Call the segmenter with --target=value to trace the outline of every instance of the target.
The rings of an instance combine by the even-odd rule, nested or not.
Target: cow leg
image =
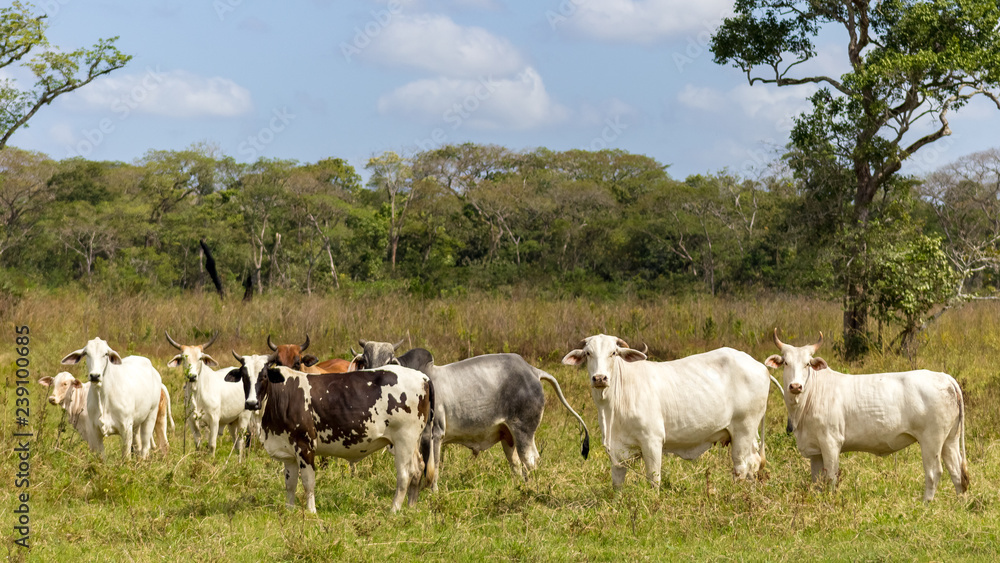
[[[414,448],[411,464],[411,472],[407,494],[408,506],[414,506],[418,500],[423,470],[423,463],[420,456],[419,448]]]
[[[284,472],[286,496],[286,507],[290,509],[295,509],[295,495],[299,477],[299,467],[298,460],[284,461]]]
[[[304,467],[301,467],[299,471],[301,478],[306,498],[306,510],[311,513],[316,513],[315,494],[316,473],[314,463],[307,463],[302,460]]]
[[[122,425],[121,435],[122,441],[122,460],[130,458],[130,453],[133,446],[133,441],[135,437],[134,433],[134,429],[132,421],[125,421]]]
[[[944,445],[942,453],[943,460],[958,494],[962,494],[966,492],[968,487],[968,473],[965,461],[962,456],[959,434],[956,431],[953,435],[949,436]]]
[[[514,446],[512,439],[501,439],[501,444],[505,455],[508,461],[509,466],[514,475],[520,477],[524,476],[516,449]]]
[[[932,501],[942,474],[941,455],[942,447],[935,441],[928,440],[927,443],[920,443],[925,476],[925,489],[923,497],[924,502]]]
[[[392,513],[400,509],[415,477],[419,481],[419,467],[417,446],[420,435],[412,437],[403,437],[393,444],[393,452],[396,472],[397,486],[392,505]],[[416,502],[416,495],[411,498],[411,505]]]
[[[158,412],[154,409],[147,417],[139,427],[141,448],[139,454],[141,459],[147,459],[149,454],[153,448],[153,435],[157,420]]]
[[[823,459],[821,455],[810,456],[812,483],[818,483],[822,475],[823,467]]]
[[[756,427],[746,427],[738,426],[730,430],[731,439],[730,450],[733,467],[733,474],[735,479],[749,479],[755,477],[760,465],[759,443],[757,439]]]
[[[838,482],[839,464],[840,444],[828,440],[825,444],[821,442],[820,447],[823,463],[823,469],[826,475],[826,478],[830,481],[832,489],[836,489]]]
[[[647,480],[654,489],[659,489],[661,477],[662,451],[662,439],[652,443],[646,443],[641,446],[641,451]]]
[[[208,423],[208,437],[207,437],[210,455],[214,457],[216,452],[217,442],[219,431],[220,422],[218,418],[214,416],[210,416]]]
[[[624,483],[627,472],[627,467],[623,465],[615,465],[614,461],[612,461],[611,474],[613,488],[615,491],[619,491]]]
[[[443,446],[444,429],[443,425],[438,425],[439,420],[435,420],[432,438],[432,454],[434,462],[434,473],[429,475],[429,486],[433,492],[438,492],[438,481],[443,461],[443,454],[442,450]]]

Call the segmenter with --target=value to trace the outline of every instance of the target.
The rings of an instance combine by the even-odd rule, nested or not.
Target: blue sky
[[[675,178],[724,169],[749,176],[762,169],[786,140],[792,117],[804,109],[813,87],[749,86],[741,71],[714,64],[706,43],[710,33],[732,8],[733,0],[391,0],[303,0],[287,3],[235,0],[121,2],[90,0],[37,0],[35,6],[48,14],[50,42],[66,50],[92,45],[100,38],[119,35],[118,48],[135,57],[128,66],[58,99],[12,137],[11,145],[61,158],[134,161],[150,150],[180,150],[204,142],[243,162],[263,157],[313,162],[328,157],[345,158],[361,172],[368,158],[389,149],[408,155],[447,143],[495,143],[519,150],[544,146],[554,150],[617,148],[657,158]],[[997,146],[1000,111],[980,100],[950,117],[954,135],[919,154],[904,171],[924,173],[972,152]],[[821,55],[808,65],[827,73],[840,74],[844,57],[843,37],[830,32],[820,39]],[[2,75],[27,86],[27,77],[10,70]]]

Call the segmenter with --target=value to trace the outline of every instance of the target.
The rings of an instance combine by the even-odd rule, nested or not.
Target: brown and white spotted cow
[[[274,345],[269,334],[267,341],[268,347],[274,352],[277,359],[277,365],[284,366],[301,372],[314,374],[325,373],[342,373],[350,370],[351,362],[340,358],[334,358],[320,362],[316,356],[302,353],[309,347],[310,341],[307,333],[305,341],[302,345]]]
[[[227,381],[243,381],[247,410],[261,410],[262,442],[267,454],[284,463],[286,498],[288,507],[295,507],[295,493],[300,475],[305,490],[307,511],[315,513],[315,456],[334,456],[354,462],[392,444],[395,461],[397,484],[392,510],[399,510],[406,495],[411,506],[416,503],[425,462],[434,465],[427,450],[420,450],[421,436],[431,419],[434,406],[431,381],[420,372],[399,366],[337,374],[308,374],[276,365],[274,356],[253,355],[241,356],[234,351],[233,355],[241,364],[226,376]]]

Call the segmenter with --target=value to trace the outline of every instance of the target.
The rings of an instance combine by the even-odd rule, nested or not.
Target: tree
[[[398,245],[407,210],[415,194],[413,190],[413,172],[411,164],[405,159],[393,151],[386,151],[381,155],[370,158],[365,168],[371,172],[369,186],[380,191],[384,191],[388,201],[389,209],[389,226],[388,253],[390,260],[391,268],[395,270]]]
[[[718,64],[731,64],[746,73],[749,82],[785,86],[815,84],[823,87],[811,97],[812,111],[797,118],[791,134],[792,147],[804,153],[828,154],[828,163],[848,173],[828,188],[850,194],[850,213],[841,219],[845,240],[853,243],[841,249],[844,256],[862,256],[867,250],[865,233],[869,227],[876,195],[899,188],[897,175],[904,161],[918,151],[951,133],[947,114],[981,95],[1000,107],[1000,25],[1000,7],[992,0],[895,0],[876,2],[857,0],[737,0],[733,17],[726,18],[712,39],[711,48]],[[851,359],[865,353],[868,306],[866,273],[846,267],[840,270],[845,296],[844,334],[846,355]],[[806,62],[817,56],[816,36],[827,27],[841,27],[847,34],[847,72],[839,77],[804,72]]]
[[[977,282],[981,285],[983,275],[1000,273],[1000,150],[992,149],[967,156],[930,174],[919,187],[921,196],[929,202],[935,213],[938,225],[945,238],[944,249],[960,280],[956,289],[957,296],[962,300],[974,298],[976,291],[965,286]]]
[[[80,49],[67,53],[63,53],[48,43],[45,34],[47,26],[44,15],[34,15],[30,4],[15,1],[11,6],[0,9],[0,70],[15,63],[25,67],[35,76],[36,82],[32,90],[22,90],[17,88],[11,79],[0,81],[0,151],[4,148],[13,134],[24,125],[45,105],[49,104],[59,96],[82,87],[99,77],[124,66],[132,57],[120,52],[114,44],[118,37],[102,39],[90,49]],[[37,52],[29,61],[21,61],[33,51]]]
[[[12,247],[32,237],[36,226],[41,219],[44,206],[53,199],[52,191],[48,185],[48,180],[55,169],[55,163],[42,154],[12,148],[0,151],[0,259]]]

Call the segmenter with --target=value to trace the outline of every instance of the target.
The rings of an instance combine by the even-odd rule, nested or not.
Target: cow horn
[[[619,338],[617,338],[617,343],[616,341],[617,346],[618,346],[622,348],[629,348],[629,345],[623,339]]]
[[[304,351],[309,347],[310,341],[308,334],[306,334],[306,338],[304,343],[300,348],[300,352]]]
[[[363,339],[359,339],[358,344],[363,348],[366,346],[367,342],[367,341]]]
[[[647,354],[648,352],[648,347],[645,342],[644,344],[643,342],[643,348],[642,352],[643,354]]]
[[[577,349],[583,349],[586,347],[587,341],[586,339],[582,339],[577,345]]]
[[[394,351],[397,349],[404,343],[405,339],[402,339],[393,345],[393,349]]]
[[[178,350],[181,350],[181,345],[174,341],[170,336],[166,330],[164,332],[166,338],[168,342]]]
[[[212,337],[206,344],[202,345],[202,350],[204,351],[214,343],[218,337],[220,333],[217,329],[213,335]]]
[[[823,335],[821,331],[820,330],[819,336],[819,340],[812,346],[813,350],[813,354],[814,353],[819,349],[823,342]]]
[[[354,347],[350,347],[351,352],[354,357],[358,356],[358,353],[352,348]]]
[[[277,351],[277,346],[272,343],[270,334],[269,333],[267,340],[267,344],[269,348],[273,351]]]
[[[241,363],[243,363],[243,357],[234,351],[236,350],[231,350],[232,354],[237,361]]]
[[[773,339],[775,344],[779,350],[779,351],[783,351],[785,344],[779,339],[778,335],[778,331],[777,327],[775,327],[773,335]]]

